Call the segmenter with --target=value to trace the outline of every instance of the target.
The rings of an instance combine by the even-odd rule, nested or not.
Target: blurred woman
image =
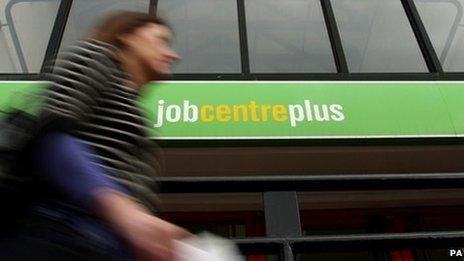
[[[59,56],[48,79],[52,83],[48,89],[43,109],[40,115],[40,136],[35,144],[31,159],[36,174],[42,181],[33,206],[26,220],[27,225],[11,234],[8,240],[1,240],[0,255],[1,260],[69,260],[173,260],[173,241],[189,235],[186,231],[155,216],[157,199],[149,186],[153,176],[159,174],[161,167],[152,149],[152,142],[147,136],[147,129],[144,116],[137,104],[137,98],[147,83],[162,79],[171,73],[171,64],[180,58],[170,47],[172,32],[163,20],[141,13],[123,11],[109,15],[95,27],[88,38],[77,43]]]

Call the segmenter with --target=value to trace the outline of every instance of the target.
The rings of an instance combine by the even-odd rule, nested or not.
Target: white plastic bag
[[[244,261],[245,259],[241,255],[234,243],[226,239],[207,233],[201,233],[195,237],[185,240],[179,241],[175,241],[175,261]]]

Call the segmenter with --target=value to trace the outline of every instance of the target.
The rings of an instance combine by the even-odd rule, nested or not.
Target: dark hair
[[[129,34],[133,32],[137,29],[151,23],[157,24],[169,27],[166,22],[162,19],[153,15],[149,15],[145,13],[128,11],[117,11],[105,16],[94,28],[90,31],[89,38],[101,41],[112,45],[118,48],[122,49],[125,45],[119,40],[120,35]]]

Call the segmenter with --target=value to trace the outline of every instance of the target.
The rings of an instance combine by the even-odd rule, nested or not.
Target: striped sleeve
[[[75,128],[76,125],[85,120],[92,112],[92,108],[96,105],[99,98],[108,86],[112,76],[112,70],[115,66],[109,57],[109,50],[101,46],[88,42],[83,41],[78,44],[70,48],[57,59],[52,73],[48,74],[47,78],[51,83],[45,94],[46,96],[42,114],[43,120],[48,124],[65,131],[70,128]]]

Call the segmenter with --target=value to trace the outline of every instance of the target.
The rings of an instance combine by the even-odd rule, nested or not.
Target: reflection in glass
[[[42,65],[60,3],[60,0],[41,0],[26,2],[6,0],[0,0],[0,64],[0,73],[39,73]]]
[[[319,73],[336,72],[332,51],[321,7],[319,0],[289,0],[284,2],[277,0],[254,0],[252,1],[245,1],[246,17],[251,72],[256,73]]]
[[[423,57],[412,29],[400,0],[332,0],[333,7],[349,69],[351,73],[394,72],[427,72],[427,68]]]
[[[429,37],[443,67],[444,71],[464,71],[464,37],[463,0],[446,1],[440,0],[414,0]]]
[[[103,1],[87,0],[80,0],[76,1],[73,1],[68,20],[61,45],[61,49],[65,48],[77,40],[83,38],[87,34],[89,29],[92,26],[107,13],[112,11],[123,10],[135,11],[148,13],[149,7],[149,0],[133,0],[129,1],[125,0],[107,0]]]
[[[174,73],[241,73],[241,68],[237,8],[236,1],[224,0],[158,0],[158,12],[162,17],[166,17],[174,32],[174,48],[180,55],[182,59],[174,68]]]

